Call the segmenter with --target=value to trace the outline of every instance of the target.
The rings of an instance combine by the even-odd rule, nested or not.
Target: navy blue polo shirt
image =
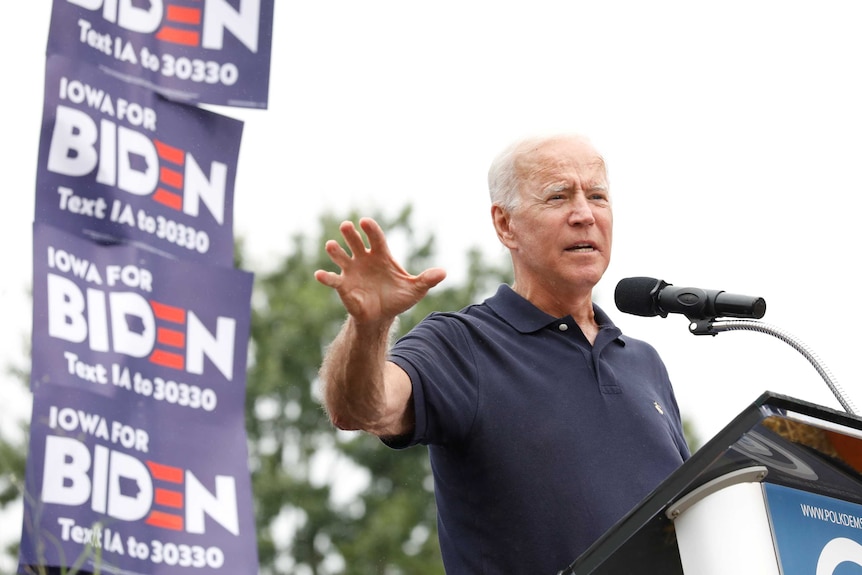
[[[396,446],[428,444],[435,482],[440,542],[445,567],[448,574],[554,574],[565,567],[690,456],[683,435],[678,408],[665,367],[652,345],[624,336],[597,305],[594,311],[601,330],[592,346],[571,317],[553,318],[503,284],[492,298],[454,313],[432,313],[393,346],[389,358],[407,372],[412,382],[416,422],[414,433]]]

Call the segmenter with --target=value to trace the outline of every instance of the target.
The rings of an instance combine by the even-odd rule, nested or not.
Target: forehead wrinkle
[[[594,191],[599,190],[609,193],[606,163],[604,159],[587,140],[577,137],[554,137],[538,141],[534,140],[522,143],[514,152],[512,166],[519,194],[523,197],[534,196],[561,182],[565,182],[565,186],[570,187],[581,186],[585,189]]]
[[[544,186],[538,191],[541,193],[553,193],[566,191],[574,188],[578,188],[588,192],[593,191],[598,191],[609,192],[609,186],[603,173],[599,175],[573,178],[561,178],[551,182]]]
[[[537,152],[526,156],[518,162],[517,171],[524,181],[533,180],[537,177],[546,176],[568,180],[570,172],[574,171],[581,179],[594,181],[599,178],[603,180],[607,180],[605,162],[600,156],[592,158],[584,162],[579,161],[571,156],[561,157],[548,156]],[[599,172],[598,178],[596,172]]]

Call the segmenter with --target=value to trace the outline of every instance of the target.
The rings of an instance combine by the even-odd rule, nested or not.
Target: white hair
[[[557,134],[549,136],[534,136],[520,139],[507,147],[492,161],[488,174],[489,193],[492,204],[497,205],[508,211],[512,211],[520,204],[520,175],[518,171],[519,163],[522,157],[534,151],[541,146],[552,141],[566,139],[573,139],[591,143],[587,137],[577,134]]]

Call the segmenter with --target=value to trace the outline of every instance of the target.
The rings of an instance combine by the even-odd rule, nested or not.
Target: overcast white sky
[[[502,255],[490,223],[485,178],[490,159],[513,138],[534,132],[581,131],[591,136],[608,161],[616,217],[614,261],[595,295],[625,332],[655,344],[667,363],[684,416],[691,419],[705,441],[766,389],[838,409],[839,405],[813,368],[793,349],[770,336],[742,331],[701,338],[688,333],[685,317],[639,318],[618,313],[611,300],[617,280],[638,274],[662,278],[672,283],[763,296],[769,305],[764,321],[789,331],[816,351],[861,410],[860,357],[854,323],[860,262],[862,166],[862,7],[851,1],[804,2],[733,0],[718,4],[678,1],[448,0],[426,3],[398,0],[276,1],[269,111],[218,110],[245,121],[235,200],[235,228],[261,267],[284,253],[292,233],[310,232],[323,210],[397,208],[412,202],[420,225],[437,233],[440,263],[457,282],[468,246],[479,245],[494,257]],[[13,2],[4,10],[18,32],[0,35],[6,78],[0,89],[0,108],[5,116],[0,147],[5,196],[0,213],[4,265],[0,274],[0,366],[23,363],[30,326],[31,225],[50,1]],[[0,376],[1,429],[7,430],[14,412],[29,414],[29,396],[6,374]]]

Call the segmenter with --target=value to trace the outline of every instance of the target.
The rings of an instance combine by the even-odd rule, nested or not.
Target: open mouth
[[[585,243],[577,244],[565,249],[569,252],[582,253],[586,253],[595,251],[595,248],[591,244]]]

